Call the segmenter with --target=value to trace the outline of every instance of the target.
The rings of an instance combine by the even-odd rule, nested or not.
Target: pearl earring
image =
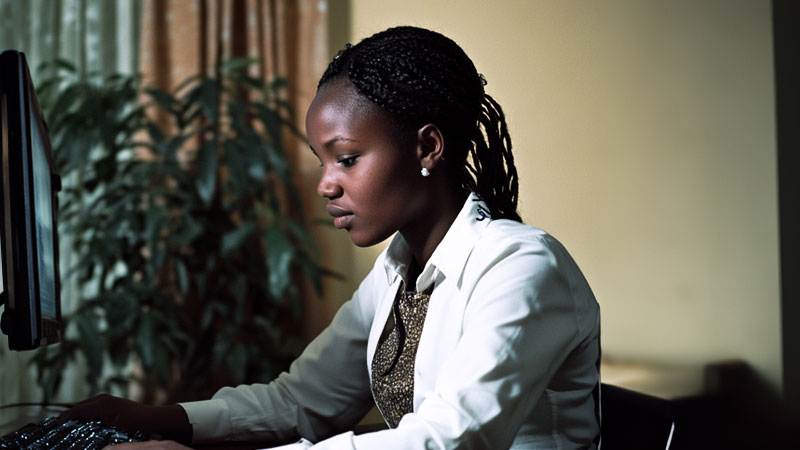
[[[430,175],[430,171],[425,167],[422,167],[421,171],[421,175],[424,177],[428,177]]]

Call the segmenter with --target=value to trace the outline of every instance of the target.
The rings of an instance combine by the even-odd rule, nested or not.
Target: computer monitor
[[[54,170],[54,164],[48,131],[37,100],[24,54],[13,50],[0,52],[0,141],[2,145],[2,168],[0,188],[0,231],[3,291],[2,332],[8,335],[8,345],[11,350],[26,350],[58,342],[62,335],[57,227],[57,193],[60,189],[60,179]]]

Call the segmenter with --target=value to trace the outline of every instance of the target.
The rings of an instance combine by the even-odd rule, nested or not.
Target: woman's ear
[[[443,134],[437,125],[430,123],[420,128],[417,132],[417,154],[421,167],[428,169],[428,171],[433,171],[439,163],[444,157],[445,144]]]

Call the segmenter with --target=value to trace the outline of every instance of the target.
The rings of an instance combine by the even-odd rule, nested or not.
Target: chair
[[[601,441],[600,450],[669,450],[675,429],[675,421],[671,401],[616,386],[602,383],[600,391]]]

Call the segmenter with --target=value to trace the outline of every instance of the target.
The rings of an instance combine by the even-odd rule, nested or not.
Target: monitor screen
[[[26,350],[60,341],[61,335],[60,286],[58,263],[57,214],[57,192],[60,187],[60,180],[54,171],[52,151],[46,125],[41,112],[23,53],[8,50],[0,53],[0,110],[2,154],[2,165],[0,239],[2,243],[2,302],[5,307],[2,316],[2,331],[9,336],[9,347],[13,350]]]
[[[42,138],[43,131],[41,125],[30,108],[31,142],[33,173],[35,231],[38,253],[37,263],[39,292],[41,315],[51,319],[56,318],[56,280],[54,254],[54,237],[52,196],[51,169],[48,163]]]

